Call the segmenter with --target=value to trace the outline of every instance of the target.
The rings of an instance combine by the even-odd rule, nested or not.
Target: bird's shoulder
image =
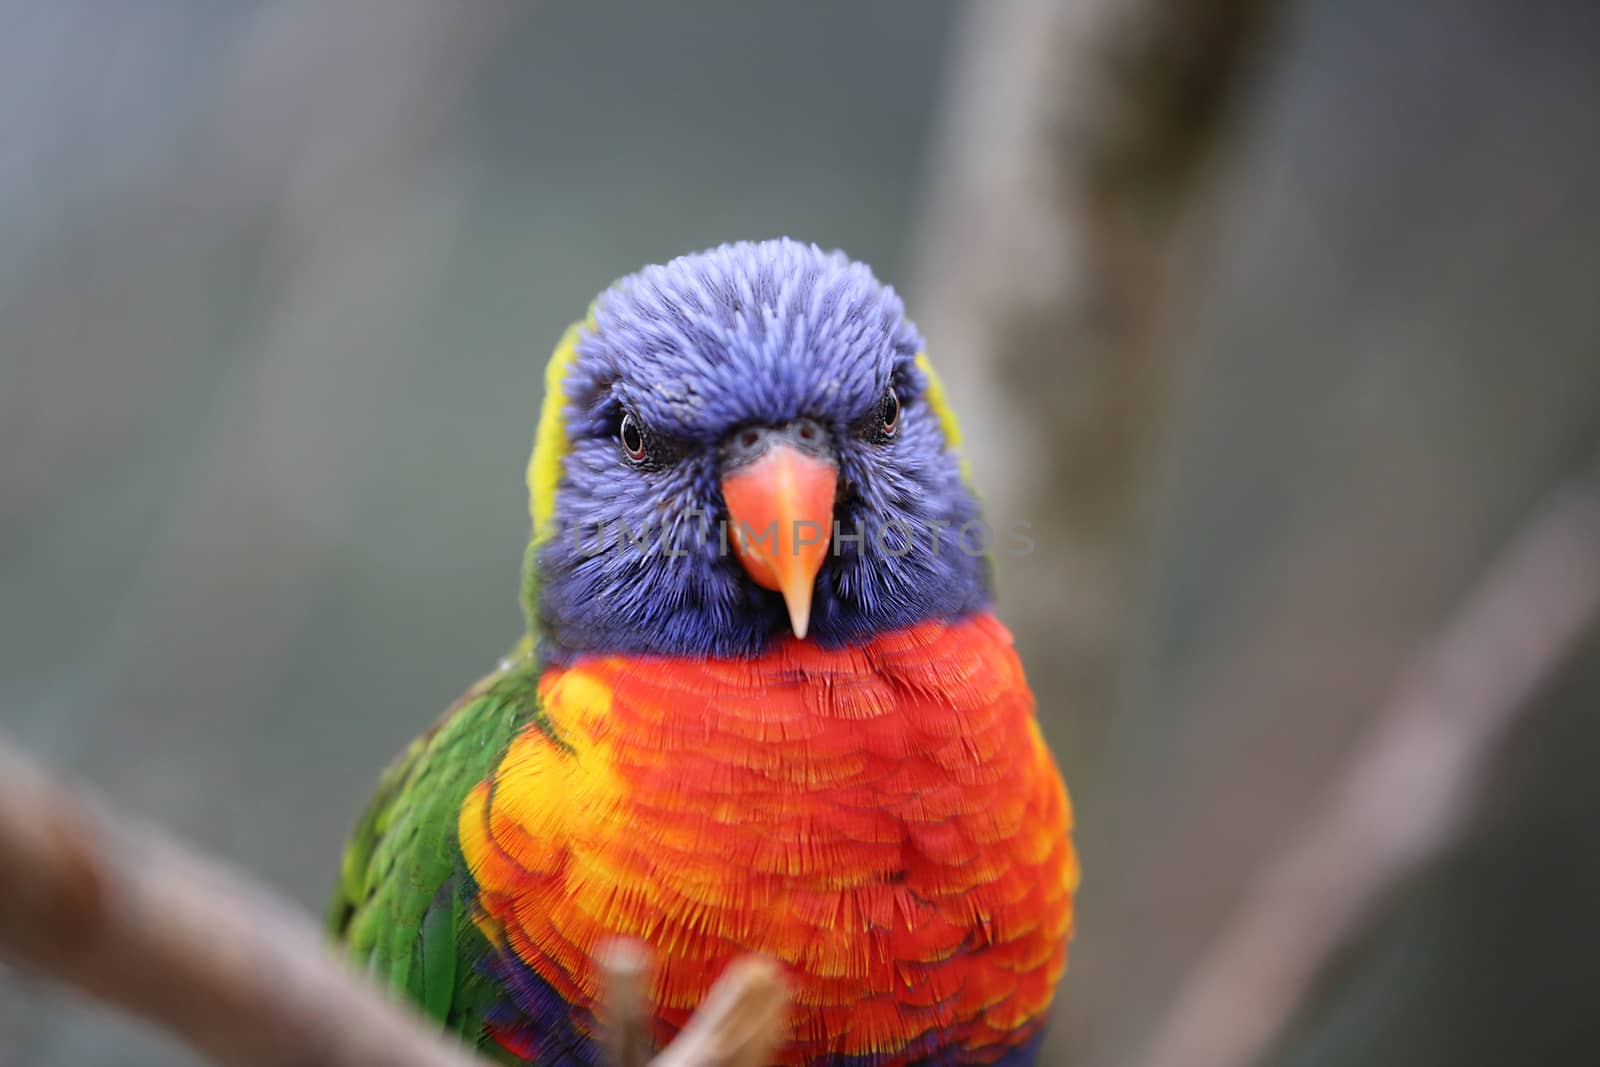
[[[475,966],[489,948],[471,920],[471,888],[457,840],[457,816],[465,796],[490,773],[514,735],[527,724],[539,722],[539,665],[532,656],[514,657],[470,688],[386,769],[347,844],[327,916],[328,933],[343,942],[354,960],[445,1024],[473,1038],[486,997]]]

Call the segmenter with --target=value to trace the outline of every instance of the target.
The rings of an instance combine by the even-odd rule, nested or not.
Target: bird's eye
[[[880,429],[885,437],[893,437],[897,432],[899,427],[901,411],[901,407],[896,391],[892,387],[885,391],[880,410]]]
[[[645,436],[639,421],[633,413],[627,412],[622,417],[619,428],[619,439],[626,454],[630,460],[636,463],[645,459],[648,453]]]

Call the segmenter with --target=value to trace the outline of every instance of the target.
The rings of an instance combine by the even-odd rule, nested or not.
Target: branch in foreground
[[[652,1046],[645,997],[651,958],[641,944],[621,940],[607,947],[600,955],[604,992],[601,1014],[611,1067],[765,1067],[786,1031],[789,1001],[778,965],[767,957],[748,957],[732,963],[675,1041],[655,1059],[647,1061]]]
[[[0,738],[0,957],[54,978],[168,1030],[218,1063],[234,1067],[270,1067],[315,1063],[325,1067],[468,1067],[479,1062],[343,965],[306,920],[258,889],[154,832],[124,827],[45,774]],[[746,959],[730,966],[678,1039],[653,1062],[654,1067],[759,1067],[782,1037],[788,1002],[778,966],[767,960]],[[604,963],[610,992],[619,987],[618,969],[634,968],[632,1027],[643,1028],[642,976],[649,963],[640,949],[611,952]],[[619,1067],[643,1067],[649,1044],[638,1028]]]
[[[1298,844],[1261,874],[1195,975],[1191,976],[1138,1067],[1242,1067],[1259,1061],[1283,1033],[1329,965],[1356,940],[1382,900],[1457,837],[1494,750],[1600,616],[1600,495],[1592,478],[1565,488],[1525,527],[1397,693],[1393,705],[1344,773],[1325,810],[1297,838]]]

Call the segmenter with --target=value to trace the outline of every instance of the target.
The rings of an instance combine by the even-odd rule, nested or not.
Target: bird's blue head
[[[955,422],[898,297],[863,265],[838,254],[785,239],[728,245],[641,270],[601,294],[586,320],[570,329],[552,359],[529,478],[534,530],[523,583],[531,630],[547,657],[558,663],[584,651],[747,657],[792,634],[830,646],[853,644],[885,631],[982,609],[991,597],[979,506],[962,473]]]

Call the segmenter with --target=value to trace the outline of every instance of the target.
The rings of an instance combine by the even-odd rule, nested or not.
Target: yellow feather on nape
[[[594,311],[592,307],[587,317],[567,329],[552,354],[545,373],[545,389],[536,436],[526,475],[533,532],[532,541],[537,546],[551,535],[554,513],[554,500],[563,462],[570,448],[563,412],[567,403],[566,376],[575,358],[578,341],[582,331],[595,329]]]
[[[918,353],[915,360],[917,368],[927,380],[925,396],[930,408],[938,419],[946,439],[947,447],[956,454],[960,461],[963,478],[970,487],[972,483],[971,473],[965,456],[962,450],[962,435],[954,411],[947,401],[946,391],[940,378],[925,353]]]

